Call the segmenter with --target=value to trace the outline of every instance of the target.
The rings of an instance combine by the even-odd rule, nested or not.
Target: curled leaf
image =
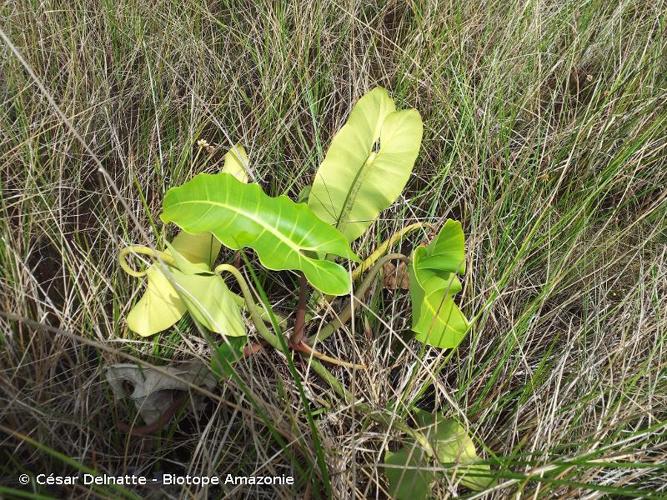
[[[209,264],[205,262],[192,262],[176,249],[182,240],[181,236],[188,233],[182,233],[177,236],[172,245],[168,245],[167,253],[175,259],[176,267],[161,267],[165,265],[157,263],[148,268],[146,275],[148,284],[145,293],[130,312],[127,319],[130,329],[143,336],[150,336],[171,326],[182,317],[186,310],[203,326],[214,332],[230,336],[245,336],[245,329],[239,306],[233,295],[220,276],[211,273]],[[192,254],[193,247],[187,247]]]
[[[427,256],[421,261],[419,265],[422,269],[460,274],[465,273],[465,237],[460,222],[448,219],[434,239],[428,246]]]
[[[248,176],[247,172],[249,163],[248,155],[244,147],[239,142],[227,152],[224,157],[224,163],[221,172],[225,172],[230,174],[237,178],[240,182],[248,183]]]
[[[170,245],[177,252],[182,255],[184,259],[194,264],[203,264],[209,267],[214,263],[221,249],[221,245],[210,233],[192,234],[181,232],[175,236]],[[168,249],[166,253],[171,253]]]
[[[174,268],[172,275],[179,295],[194,319],[211,331],[232,337],[240,337],[246,334],[243,320],[239,306],[221,276],[214,274],[206,275],[186,274]]]
[[[157,420],[173,402],[175,397],[175,392],[187,392],[191,389],[190,384],[212,390],[217,382],[205,365],[198,361],[194,361],[173,365],[163,366],[158,370],[133,364],[117,364],[109,366],[106,371],[106,378],[112,389],[115,399],[130,398],[146,424],[151,424]],[[191,393],[193,400],[196,404],[201,401],[197,393]]]
[[[454,302],[453,295],[461,291],[461,284],[455,274],[465,269],[463,232],[459,222],[448,220],[432,243],[425,247],[419,247],[413,252],[409,268],[411,299],[413,310],[413,321],[412,328],[416,334],[416,339],[431,346],[443,348],[456,348],[469,329],[469,322]]]

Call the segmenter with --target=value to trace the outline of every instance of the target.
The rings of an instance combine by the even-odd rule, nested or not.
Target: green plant
[[[385,467],[391,495],[396,498],[423,498],[427,496],[432,482],[439,476],[446,476],[455,481],[460,480],[461,484],[473,490],[483,490],[492,485],[489,465],[482,463],[477,454],[475,444],[461,425],[454,419],[448,419],[439,413],[432,414],[416,409],[413,416],[417,429],[425,435],[434,452],[430,456],[417,442],[411,441],[395,452],[387,452],[385,459]],[[455,464],[459,465],[455,473],[450,475],[449,467]]]
[[[326,356],[312,348],[316,340],[322,341],[353,316],[352,300],[361,300],[387,262],[398,259],[408,263],[415,339],[429,346],[455,349],[471,326],[452,298],[462,289],[457,276],[465,271],[464,235],[460,223],[448,219],[430,244],[415,248],[410,257],[386,252],[407,233],[426,227],[423,223],[407,226],[376,248],[362,263],[349,245],[363,234],[382,211],[394,203],[407,183],[421,144],[422,121],[415,109],[398,111],[385,89],[376,88],[361,98],[353,108],[348,121],[335,136],[307,196],[308,203],[296,203],[285,196],[271,197],[257,184],[247,184],[246,167],[249,159],[240,145],[228,153],[220,174],[199,174],[181,186],[170,188],[165,197],[161,221],[174,224],[182,230],[163,252],[132,245],[121,252],[120,263],[130,275],[147,278],[147,291],[128,315],[129,328],[146,337],[172,326],[187,310],[200,326],[225,336],[225,343],[218,351],[214,364],[220,373],[230,374],[232,365],[242,354],[246,336],[241,309],[245,309],[265,342],[289,356],[295,354],[308,356],[315,371],[349,404],[355,399],[318,360],[357,367],[361,366]],[[423,428],[414,428],[402,422],[392,424],[410,437],[414,445],[386,455],[387,474],[393,496],[405,497],[405,484],[413,484],[422,497],[427,495],[434,475],[426,471],[429,462],[464,464],[462,484],[474,489],[486,488],[490,467],[480,464],[472,441],[457,422],[417,411],[414,418]],[[236,266],[224,263],[212,268],[222,245],[232,250],[253,249],[265,269],[297,271],[300,276],[300,296],[293,333],[288,343],[268,329],[264,322],[277,316],[269,305],[267,311],[256,304],[250,287]],[[308,282],[322,302],[355,292],[336,318],[310,338],[305,333],[307,322],[305,315]],[[135,271],[126,260],[130,254],[148,255],[156,261],[142,271]],[[242,292],[242,298],[229,290],[220,274],[231,273]],[[363,405],[356,405],[385,426],[389,417]],[[336,261],[360,262],[352,272]],[[232,343],[226,337],[242,338]]]

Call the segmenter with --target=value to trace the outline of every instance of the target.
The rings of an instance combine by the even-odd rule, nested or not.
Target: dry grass
[[[368,371],[335,370],[352,391],[378,409],[402,403],[440,410],[465,422],[480,441],[499,479],[489,497],[667,495],[667,356],[664,334],[667,326],[667,56],[665,2],[389,2],[384,5],[322,2],[75,2],[7,2],[0,5],[0,27],[85,142],[85,149],[6,43],[0,44],[0,308],[0,484],[16,490],[18,473],[71,472],[82,466],[108,473],[294,474],[295,487],[211,489],[157,486],[137,491],[142,495],[287,497],[323,494],[328,484],[316,462],[315,441],[321,441],[335,497],[384,497],[386,484],[380,467],[384,451],[402,440],[399,431],[383,429],[339,401],[305,365],[298,365],[317,425],[317,435],[310,431],[293,377],[279,354],[265,353],[241,362],[238,380],[219,385],[201,417],[185,416],[154,439],[129,438],[115,429],[115,421],[127,419],[129,409],[114,402],[103,376],[104,366],[130,355],[158,365],[172,360],[210,357],[210,345],[187,320],[167,334],[142,342],[129,333],[123,321],[140,289],[116,264],[116,252],[128,243],[159,244],[165,230],[156,218],[165,189],[203,171],[216,171],[225,149],[238,140],[249,149],[255,176],[269,192],[296,195],[309,180],[354,100],[374,84],[386,86],[401,105],[419,108],[426,124],[422,152],[404,199],[386,212],[356,249],[362,254],[405,223],[459,218],[467,235],[468,270],[461,299],[465,312],[477,322],[457,352],[423,351],[409,336],[409,303],[405,295],[374,289],[357,323],[330,338],[321,348],[339,357],[366,362]],[[294,275],[283,273],[264,282],[280,311],[289,314],[296,301]],[[455,495],[458,486],[442,481],[436,487],[436,497]],[[201,137],[218,148],[209,156],[195,145]],[[101,488],[96,495],[115,496],[120,493]],[[404,243],[406,251],[419,241],[419,235]],[[83,498],[87,487],[68,491]],[[99,175],[96,157],[109,175]]]

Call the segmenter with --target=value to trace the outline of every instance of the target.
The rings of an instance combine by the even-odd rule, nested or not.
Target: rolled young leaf
[[[417,334],[415,338],[425,344],[441,348],[456,348],[469,329],[469,323],[452,298],[457,293],[461,291],[461,285],[455,273],[465,270],[464,249],[464,237],[460,223],[452,220],[448,220],[432,243],[426,247],[418,247],[412,254],[409,268],[413,323],[411,328]]]
[[[189,233],[212,232],[226,247],[236,250],[246,247],[255,249],[262,265],[271,270],[300,270],[314,287],[326,294],[341,295],[349,292],[351,285],[349,274],[343,267],[333,262],[315,258],[318,253],[331,254],[357,260],[346,239],[339,231],[323,222],[304,204],[297,204],[285,196],[271,197],[264,193],[258,184],[243,184],[231,175],[223,173],[215,175],[200,174],[181,186],[169,190],[165,196],[161,218],[166,223],[171,221]]]
[[[354,106],[346,123],[334,137],[323,161],[316,174],[309,197],[308,205],[321,219],[339,229],[351,242],[362,235],[379,214],[396,200],[407,183],[420,147],[423,127],[419,113],[415,109],[395,111],[395,105],[385,89],[378,87],[363,96]]]
[[[221,172],[229,173],[233,175],[242,182],[247,183],[248,179],[247,168],[248,170],[249,161],[247,153],[244,147],[240,143],[237,144],[226,153],[224,157],[224,164]]]
[[[462,274],[465,272],[465,237],[460,223],[454,220],[448,219],[434,240],[429,246],[428,255],[420,261],[419,268],[451,273]]]
[[[177,291],[193,318],[208,329],[214,332],[233,337],[245,336],[245,328],[239,306],[233,294],[228,288],[220,275],[212,273],[209,265],[202,263],[192,263],[181,254],[172,246],[167,243],[169,252],[173,257],[176,265],[168,269],[172,281],[175,285]]]

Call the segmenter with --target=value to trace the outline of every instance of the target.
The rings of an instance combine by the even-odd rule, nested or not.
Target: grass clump
[[[130,358],[159,366],[175,360],[210,357],[208,340],[185,318],[163,336],[143,341],[127,331],[125,319],[136,298],[135,283],[116,266],[116,253],[130,243],[158,246],[166,235],[158,217],[166,189],[203,172],[219,172],[225,152],[238,141],[248,147],[254,177],[269,194],[289,194],[294,200],[311,179],[356,98],[378,84],[390,90],[399,107],[419,109],[425,126],[420,156],[403,195],[353,247],[361,255],[403,227],[416,222],[440,224],[448,217],[461,220],[467,241],[462,309],[475,322],[457,351],[429,350],[410,340],[409,296],[375,287],[367,294],[360,319],[334,334],[318,347],[336,358],[362,360],[368,370],[333,369],[355,395],[375,408],[395,408],[398,401],[459,419],[477,442],[498,478],[488,497],[525,493],[538,496],[663,495],[667,477],[665,353],[667,79],[664,2],[512,2],[341,6],[332,2],[259,4],[73,1],[64,7],[48,3],[0,6],[3,39],[0,61],[0,302],[0,484],[17,490],[17,475],[92,469],[111,474],[138,473],[295,475],[294,486],[231,486],[209,491],[230,496],[322,495],[366,497],[385,494],[387,485],[381,466],[385,450],[397,450],[402,433],[382,428],[341,400],[303,365],[291,371],[279,353],[267,352],[236,364],[238,377],[218,387],[199,417],[185,415],[152,439],[134,439],[118,431],[115,424],[128,410],[115,404],[101,374],[105,365]],[[279,301],[278,311],[289,314],[298,299],[290,277],[259,274],[254,281]],[[435,483],[437,497],[463,492],[455,474]],[[177,496],[209,492],[192,486],[164,486],[160,492]],[[402,243],[406,250],[420,243],[425,234],[412,234]],[[65,116],[56,113],[44,90]]]

